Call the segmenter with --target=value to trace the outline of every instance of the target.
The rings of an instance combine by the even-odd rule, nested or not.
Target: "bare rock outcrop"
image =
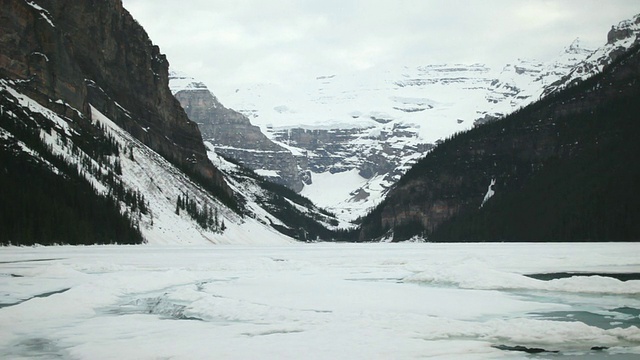
[[[224,107],[205,85],[184,75],[172,72],[170,77],[171,83],[171,89],[191,120],[198,124],[203,139],[213,145],[217,153],[234,160],[251,169],[256,170],[271,181],[284,185],[297,192],[302,191],[303,185],[297,160],[290,151],[272,141],[262,133],[259,127],[251,124],[249,119],[241,113]]]
[[[123,6],[121,0],[94,0],[72,1],[40,0],[35,1],[1,0],[0,33],[0,76],[18,81],[22,89],[44,106],[53,107],[66,107],[71,118],[76,110],[90,119],[90,104],[98,109],[151,148],[188,173],[219,190],[222,196],[231,197],[231,192],[222,175],[209,161],[197,125],[190,120],[168,88],[168,62],[158,47],[152,43],[145,31]],[[49,99],[57,99],[68,105],[57,104]]]

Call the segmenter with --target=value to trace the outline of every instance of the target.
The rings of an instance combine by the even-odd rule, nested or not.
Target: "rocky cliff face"
[[[252,125],[247,117],[240,113],[223,106],[204,84],[197,82],[192,78],[172,71],[170,78],[170,88],[191,120],[197,123],[204,140],[213,145],[216,153],[235,160],[272,181],[286,186],[297,192],[303,189],[303,183],[300,177],[300,171],[297,160],[290,151],[275,143],[265,136],[257,126]]]
[[[0,14],[0,136],[0,215],[0,243],[18,245],[47,244],[138,243],[144,241],[155,244],[203,244],[218,243],[239,244],[290,243],[294,237],[302,240],[343,238],[349,234],[339,229],[347,226],[288,188],[270,182],[206,149],[197,125],[192,122],[168,88],[167,62],[140,27],[116,1],[82,1],[68,2],[0,0],[3,10]],[[241,115],[225,108],[202,86],[183,99],[194,117],[205,119],[203,129],[210,136],[223,139],[229,147],[244,142],[266,154],[286,151],[268,140]]]
[[[157,46],[153,45],[144,30],[123,7],[121,0],[91,1],[69,1],[41,0],[35,1],[1,0],[3,11],[0,15],[0,76],[18,81],[22,90],[45,106],[73,118],[76,111],[87,118],[91,118],[89,103],[144,143],[181,168],[220,190],[227,197],[232,195],[220,172],[210,162],[196,124],[190,121],[168,89],[168,62]]]
[[[390,186],[394,181],[394,177],[399,177],[403,172],[397,169],[398,165],[408,166],[412,164],[404,162],[415,152],[426,152],[434,145],[414,141],[417,135],[410,127],[399,124],[394,124],[374,132],[371,128],[331,129],[312,129],[296,128],[273,131],[273,138],[279,142],[303,150],[301,163],[307,164],[307,169],[315,173],[321,173],[328,172],[334,174],[356,169],[362,178],[369,179],[377,175],[383,175]]]

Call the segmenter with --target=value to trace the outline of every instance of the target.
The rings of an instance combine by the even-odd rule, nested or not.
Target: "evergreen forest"
[[[86,168],[94,174],[102,174],[110,190],[108,194],[100,195],[76,167],[68,164],[62,157],[54,155],[40,139],[40,130],[51,132],[53,124],[39,114],[30,112],[12,101],[4,94],[0,94],[0,127],[13,135],[0,136],[0,245],[36,245],[70,244],[77,245],[102,244],[138,244],[144,242],[136,215],[148,213],[147,205],[141,193],[124,188],[116,175],[120,166],[118,162],[109,163],[110,170],[106,173],[94,165]],[[102,164],[106,164],[106,158],[119,150],[113,140],[98,128],[93,141],[81,141],[79,135],[74,143],[74,152],[80,154],[79,147]],[[121,203],[129,210],[121,212]],[[85,156],[81,161],[89,162],[89,156]],[[31,150],[36,152],[38,156],[33,156]],[[59,141],[69,141],[64,137]]]

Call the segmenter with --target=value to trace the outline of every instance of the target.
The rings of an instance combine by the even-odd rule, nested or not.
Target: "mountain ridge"
[[[104,243],[199,244],[288,244],[298,236],[288,223],[265,211],[271,198],[287,203],[288,195],[271,195],[265,192],[260,204],[229,183],[232,179],[215,167],[196,124],[190,120],[168,87],[168,63],[140,26],[123,7],[120,0],[64,2],[3,0],[0,28],[5,36],[0,37],[0,116],[0,153],[8,165],[0,166],[7,189],[24,189],[7,195],[19,195],[29,189],[29,184],[21,183],[21,168],[35,167],[54,183],[77,181],[81,185],[61,188],[67,196],[62,199],[51,193],[42,198],[11,196],[2,199],[20,201],[26,213],[12,211],[11,201],[2,201],[0,208],[4,223],[26,224],[11,232],[1,232],[1,244]],[[286,214],[301,221],[315,217],[327,223],[333,222],[330,215],[321,215],[310,206],[292,209]],[[85,210],[88,203],[105,209],[102,217],[86,216],[96,211],[72,212],[67,205]],[[133,235],[120,238],[103,227],[110,221],[114,229],[125,228]],[[68,226],[63,232],[53,228],[76,221],[79,227]],[[48,235],[52,231],[68,235],[67,239]],[[42,211],[29,210],[48,200]],[[58,225],[51,225],[51,219],[57,219],[64,215]],[[326,231],[321,223],[313,225],[319,231]]]
[[[142,26],[135,21],[119,0],[110,0],[96,3],[84,1],[65,3],[48,0],[32,2],[6,0],[0,26],[2,33],[20,35],[3,37],[0,44],[4,52],[0,60],[0,76],[20,80],[21,90],[34,99],[70,116],[75,116],[73,109],[90,118],[90,103],[170,161],[218,189],[220,194],[230,200],[232,195],[222,176],[209,161],[197,127],[186,116],[168,89],[168,62],[157,46],[152,43]],[[48,104],[49,99],[64,99],[65,105]]]
[[[607,39],[606,44],[591,53],[588,57],[578,64],[566,75],[546,88],[542,95],[547,95],[578,83],[602,71],[604,67],[611,63],[628,49],[640,43],[640,13],[630,19],[619,22],[617,26],[613,24],[607,35]]]
[[[634,139],[640,132],[634,120],[638,111],[637,98],[640,93],[640,49],[636,45],[609,65],[599,74],[580,83],[546,97],[498,121],[453,136],[415,165],[398,183],[381,205],[363,220],[360,239],[388,236],[397,241],[416,236],[426,237],[431,241],[579,241],[636,241],[640,233],[637,216],[640,212],[635,204],[640,194],[630,185],[640,178],[633,161],[640,153]]]
[[[20,208],[27,211],[39,201],[33,197],[5,197],[0,208],[5,223],[28,224],[17,227],[29,244],[62,240],[48,236],[55,227],[50,220],[39,230],[37,217],[55,219],[57,204],[66,217],[59,224],[82,223],[76,234],[66,233],[72,241],[89,241],[109,221],[115,232],[94,237],[101,243],[118,242],[119,232],[126,243],[183,244],[222,243],[285,244],[295,240],[350,240],[354,234],[348,221],[363,215],[391,190],[394,198],[410,180],[401,176],[426,153],[428,159],[451,148],[451,141],[439,141],[462,129],[484,122],[477,130],[498,129],[504,120],[491,122],[508,111],[535,98],[544,85],[570,71],[568,61],[584,55],[577,42],[566,48],[567,59],[551,65],[538,62],[519,61],[503,68],[499,79],[485,65],[425,66],[392,71],[379,78],[368,76],[359,86],[336,94],[349,80],[343,73],[313,78],[310,109],[298,107],[302,102],[272,104],[269,113],[284,117],[293,127],[268,125],[257,107],[243,110],[246,115],[224,107],[203,83],[191,82],[181,91],[172,91],[166,58],[118,0],[69,2],[4,0],[0,20],[0,74],[0,155],[8,164],[0,167],[9,189],[29,189],[19,168],[27,168],[61,186],[64,202],[55,194],[36,192],[50,201],[47,215],[19,218],[23,212],[12,212],[9,200],[29,202]],[[517,135],[511,146],[528,161],[552,154],[561,162],[538,161],[519,163],[515,178],[484,168],[471,183],[451,173],[429,191],[443,193],[462,185],[467,199],[453,205],[447,197],[431,202],[431,211],[443,216],[432,223],[419,225],[434,236],[464,236],[451,229],[473,229],[468,222],[496,225],[477,213],[458,220],[463,208],[483,207],[480,214],[496,213],[496,203],[513,210],[514,197],[503,190],[514,183],[521,187],[533,172],[553,178],[548,169],[576,168],[564,158],[598,148],[582,145],[564,132],[562,144],[551,138],[556,126],[544,118]],[[382,236],[387,227],[394,227],[396,240],[412,234],[422,208],[388,208],[391,198],[364,220],[360,236],[364,240]],[[572,83],[552,99],[564,99],[560,112],[565,117],[602,102]],[[507,154],[503,144],[493,148],[483,140],[456,152],[461,168],[496,151]],[[458,86],[488,108],[459,106],[464,115],[454,116],[447,111],[461,104],[462,93],[419,93],[429,84],[441,90]],[[626,82],[615,79],[616,88],[604,84],[588,90],[605,98],[634,92],[636,80]],[[622,26],[612,28],[612,50],[620,52],[618,44],[633,44],[634,32]],[[616,67],[620,74],[635,76],[626,66],[637,58],[621,53],[605,69]],[[606,135],[613,154],[635,154],[633,149],[614,147],[616,136]],[[93,205],[106,209],[94,223],[86,221]],[[330,109],[330,116],[304,119],[306,115],[320,108]],[[294,189],[304,183],[301,194],[268,182],[265,178],[278,180]],[[252,155],[244,164],[255,168],[254,172],[227,159]],[[2,243],[20,244],[20,232],[1,238]],[[588,107],[566,97],[567,93],[592,100]],[[628,178],[636,175],[612,170],[614,176]],[[262,106],[277,94],[263,93]],[[320,199],[323,210],[303,196],[311,194],[312,201]],[[467,226],[448,226],[454,221],[467,221]],[[623,24],[630,29],[638,24],[634,21]],[[327,192],[328,186],[339,187],[339,191]],[[533,130],[540,130],[542,138],[535,138]],[[575,203],[584,204],[584,198],[576,197]],[[372,107],[370,101],[379,101],[380,107]],[[411,195],[407,204],[421,197]],[[86,211],[68,211],[75,206]],[[604,214],[607,224],[615,222]],[[258,118],[260,127],[250,124]],[[299,128],[301,118],[308,124]]]
[[[273,142],[262,133],[259,127],[252,125],[249,119],[242,114],[223,106],[204,84],[184,74],[171,71],[169,78],[169,86],[174,96],[185,110],[189,118],[198,124],[203,140],[208,142],[216,148],[216,152],[223,156],[234,159],[263,176],[268,177],[272,181],[289,187],[298,193],[302,189],[303,185],[297,161],[289,150]]]
[[[363,216],[380,202],[406,170],[446,137],[484,122],[495,120],[539,97],[545,87],[570,71],[571,67],[592,52],[583,48],[577,39],[560,53],[556,59],[547,63],[525,60],[518,60],[499,69],[492,69],[482,64],[427,65],[373,70],[359,74],[335,74],[319,76],[300,89],[293,85],[288,89],[296,89],[294,93],[270,85],[258,84],[250,89],[242,88],[228,94],[219,94],[229,106],[244,114],[274,142],[292,152],[297,159],[298,169],[305,181],[301,193],[323,207],[351,221]],[[341,196],[326,196],[336,182],[341,184]]]
[[[286,87],[296,92],[287,92],[276,86],[260,83],[251,88],[240,88],[229,94],[220,94],[231,107],[246,115],[273,141],[292,151],[308,175],[301,193],[345,219],[356,220],[379,203],[407,169],[440,142],[453,134],[502,117],[559,89],[583,80],[585,76],[575,79],[575,74],[585,73],[580,68],[604,58],[611,59],[637,41],[637,23],[640,18],[636,17],[613,27],[607,36],[607,44],[595,50],[584,49],[578,37],[548,62],[521,59],[494,70],[482,64],[425,65],[395,69],[370,70],[359,75],[338,73],[318,76],[300,89],[293,83]],[[339,196],[325,196],[335,183],[344,184],[350,188]],[[595,69],[601,69],[600,65],[589,65]]]

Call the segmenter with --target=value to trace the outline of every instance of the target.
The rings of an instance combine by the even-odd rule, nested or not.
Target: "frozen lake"
[[[239,247],[235,246],[181,247],[128,246],[0,248],[0,359],[401,359],[444,358],[456,359],[575,358],[634,359],[640,356],[640,243],[598,243],[594,244],[300,244],[283,247]]]

